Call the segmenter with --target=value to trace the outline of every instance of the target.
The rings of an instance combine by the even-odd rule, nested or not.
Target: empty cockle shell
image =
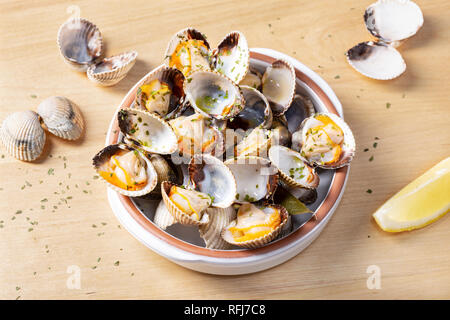
[[[71,140],[76,140],[82,135],[84,128],[84,121],[79,107],[73,102],[67,98],[60,96],[53,96],[44,100],[38,105],[37,110],[43,124],[44,128],[53,134],[64,139]]]
[[[240,203],[256,202],[260,200],[269,198],[276,190],[278,183],[278,170],[273,166],[272,166],[270,161],[264,158],[253,156],[246,157],[240,157],[229,159],[224,162],[226,166],[230,169],[234,176],[237,184],[236,197],[235,202]]]
[[[222,161],[215,157],[210,155],[205,154],[203,155],[195,155],[191,160],[189,164],[189,173],[190,181],[196,190],[209,195],[212,199],[212,206],[221,208],[225,208],[231,205],[234,201],[236,197],[236,181],[231,171]]]
[[[406,65],[400,53],[393,47],[383,43],[370,41],[368,42],[363,42],[350,49],[346,54],[348,62],[355,70],[368,77],[379,80],[389,80],[397,77],[403,73],[406,69]]]
[[[209,223],[209,216],[206,212],[206,209],[211,206],[212,201],[209,195],[194,190],[186,189],[184,187],[176,185],[165,180],[161,185],[161,191],[163,199],[167,209],[178,223],[188,225],[203,225]]]
[[[298,131],[293,134],[292,141],[292,149],[300,152],[301,156],[307,160],[312,165],[316,165],[322,168],[329,169],[334,169],[349,165],[354,156],[356,148],[354,137],[352,132],[349,127],[342,118],[334,114],[328,113],[317,113],[303,121]]]
[[[249,70],[246,75],[239,83],[240,87],[245,85],[259,90],[261,88],[262,80],[262,74],[261,74],[256,70],[255,70],[250,67]]]
[[[149,74],[138,89],[136,96],[136,106],[157,114],[165,118],[172,118],[180,108],[185,96],[183,87],[184,77],[181,71],[177,69],[165,66],[161,66]]]
[[[211,70],[211,62],[210,57],[211,53],[209,43],[208,43],[204,34],[193,28],[185,28],[174,35],[170,41],[166,50],[164,62],[167,66],[176,68],[181,71],[186,76],[195,71],[200,70]]]
[[[131,51],[103,59],[100,63],[90,65],[87,71],[87,75],[89,79],[98,84],[104,86],[110,86],[114,85],[123,79],[128,73],[134,65],[136,61],[137,55],[137,51]]]
[[[281,177],[286,184],[291,187],[316,188],[318,187],[320,181],[319,176],[315,171],[298,152],[283,146],[277,145],[270,148],[268,153],[270,161],[279,171]]]
[[[228,34],[221,42],[218,46],[215,57],[215,70],[225,75],[236,83],[239,83],[244,78],[248,71],[249,67],[249,57],[250,59],[248,44],[243,34],[238,31],[233,31]]]
[[[221,235],[223,229],[230,224],[232,220],[236,219],[236,209],[232,206],[230,206],[226,208],[210,208],[206,209],[208,215],[210,220],[206,225],[199,226],[199,231],[201,238],[205,241],[206,248],[220,250],[225,250],[233,248],[228,242],[224,241]]]
[[[38,158],[43,151],[46,139],[45,133],[42,127],[41,127],[38,114],[32,111],[19,111],[11,114],[4,119],[0,128],[0,138],[8,153],[19,160],[26,161],[32,161]]]
[[[286,120],[287,126],[290,133],[297,131],[303,120],[311,116],[315,111],[314,106],[310,98],[306,96],[299,94],[295,94],[294,98],[288,110],[283,115]]]
[[[245,105],[244,109],[235,116],[228,120],[227,127],[233,129],[239,129],[246,130],[253,129],[259,126],[263,128],[270,128],[272,124],[272,111],[270,107],[269,103],[263,94],[257,90],[251,87],[247,86],[240,86],[245,101]]]
[[[380,0],[368,7],[365,12],[364,17],[365,24],[369,32],[376,37],[390,43],[408,38],[416,34],[418,30],[422,27],[424,21],[422,12],[418,5],[411,1],[407,0]]]
[[[101,178],[106,182],[109,187],[118,192],[127,196],[135,197],[147,194],[153,190],[157,184],[157,174],[150,160],[139,150],[123,144],[114,144],[106,147],[99,152],[93,159],[93,164],[95,169]]]
[[[262,92],[268,100],[271,106],[274,116],[278,116],[285,113],[291,104],[295,93],[296,79],[294,68],[291,64],[283,60],[277,60],[267,67],[262,79]]]
[[[258,127],[251,131],[248,135],[237,144],[235,148],[235,157],[248,156],[259,156],[263,157],[267,156],[267,152],[270,147],[272,142],[273,132],[270,130]]]
[[[178,147],[177,138],[170,125],[157,115],[139,109],[121,109],[118,113],[118,122],[120,130],[125,136],[125,141],[143,149],[146,152],[162,154],[170,154],[176,151]]]
[[[174,217],[168,210],[164,202],[164,200],[161,200],[157,207],[153,220],[153,221],[157,226],[163,230],[164,230],[168,227],[176,223],[176,221]]]
[[[211,119],[205,117],[201,114],[197,113],[189,116],[180,116],[169,121],[178,139],[178,149],[181,155],[189,158],[196,154],[211,154],[217,156],[223,155],[224,149],[224,138],[221,130],[212,125]]]
[[[275,239],[279,234],[286,223],[289,215],[284,207],[277,205],[267,205],[259,206],[249,203],[240,206],[237,214],[237,218],[230,223],[222,232],[222,236],[225,241],[231,244],[252,249],[260,247]]]
[[[228,119],[233,117],[241,111],[245,107],[245,102],[242,94],[238,86],[231,80],[225,76],[216,72],[198,71],[192,74],[184,81],[184,90],[186,94],[186,97],[196,111],[208,117],[213,117],[220,120]]]
[[[103,46],[102,37],[100,32],[96,25],[85,19],[81,18],[71,18],[64,23],[60,28],[58,32],[57,41],[61,54],[64,59],[70,66],[79,71],[86,71],[90,65],[100,58],[103,54]]]

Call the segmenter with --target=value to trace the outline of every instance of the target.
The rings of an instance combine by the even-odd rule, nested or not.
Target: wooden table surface
[[[34,163],[25,163],[14,159],[0,148],[0,299],[244,299],[388,298],[450,298],[450,217],[445,217],[421,230],[399,234],[389,234],[380,230],[371,217],[376,208],[406,184],[450,154],[450,89],[449,63],[450,59],[450,2],[445,0],[416,0],[424,14],[425,23],[419,33],[399,48],[408,66],[405,74],[393,81],[383,82],[367,79],[350,68],[344,57],[346,50],[359,42],[371,39],[363,23],[363,11],[373,1],[263,1],[214,1],[36,1],[2,0],[0,6],[0,121],[13,111],[33,109],[45,98],[52,95],[66,96],[80,105],[86,121],[86,134],[79,142],[67,142],[51,136],[42,159]],[[214,47],[231,29],[244,32],[250,47],[267,47],[289,54],[314,70],[329,83],[344,106],[345,118],[355,134],[357,150],[343,199],[331,221],[317,240],[298,256],[275,268],[254,274],[241,276],[216,276],[203,274],[183,268],[154,253],[132,237],[116,220],[107,202],[105,185],[95,178],[90,159],[103,147],[108,125],[124,95],[147,72],[161,63],[166,45],[172,35],[186,26],[193,26],[205,33]],[[106,88],[95,86],[84,74],[73,71],[61,60],[56,43],[58,27],[78,8],[82,16],[98,25],[107,44],[107,54],[111,55],[128,50],[138,50],[138,61],[127,77],[114,87]],[[381,289],[367,289],[368,269],[371,265],[379,266],[381,274]],[[78,266],[81,271],[81,289],[68,289],[69,266]]]

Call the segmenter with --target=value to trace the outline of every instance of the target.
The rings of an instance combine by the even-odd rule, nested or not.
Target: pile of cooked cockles
[[[237,31],[229,33],[215,49],[211,47],[204,34],[192,28],[187,28],[176,33],[170,41],[165,54],[164,64],[149,73],[138,85],[134,101],[129,108],[122,108],[116,113],[120,132],[118,143],[107,146],[93,158],[94,169],[110,188],[126,196],[160,201],[152,221],[163,230],[174,224],[195,226],[209,249],[258,248],[288,233],[292,230],[291,215],[309,211],[304,205],[315,201],[320,180],[316,168],[335,169],[348,165],[355,154],[355,143],[353,135],[347,124],[333,113],[316,113],[311,99],[297,92],[295,70],[288,61],[273,59],[262,74],[251,66],[248,44],[243,34]],[[305,189],[307,196],[301,199],[292,196],[291,189]]]

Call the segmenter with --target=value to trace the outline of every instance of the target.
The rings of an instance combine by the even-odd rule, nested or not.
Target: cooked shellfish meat
[[[204,193],[193,190],[186,189],[176,185],[172,185],[169,192],[168,196],[172,202],[180,210],[184,213],[188,215],[193,219],[197,221],[200,221],[202,217],[203,211],[211,205],[211,200],[210,196]]]
[[[235,149],[235,153],[237,157],[254,155],[259,156],[266,156],[268,150],[270,146],[272,141],[273,133],[271,130],[260,128],[262,127],[257,127],[251,131],[249,135],[244,138],[243,140],[238,143]]]
[[[174,35],[167,48],[165,61],[168,66],[176,68],[181,71],[186,76],[195,71],[200,70],[211,70],[210,63],[210,54],[209,45],[203,34],[192,28],[186,28]]]
[[[99,175],[112,184],[122,189],[134,191],[143,189],[147,183],[148,179],[146,167],[146,163],[139,155],[138,151],[125,150],[118,150],[116,154],[112,155],[109,161],[103,163],[98,169]]]
[[[231,235],[233,241],[238,243],[257,239],[269,234],[279,227],[282,221],[281,213],[279,208],[268,206],[269,207],[260,208],[250,203],[241,205],[238,211],[236,220],[233,221],[227,228],[227,230]]]
[[[195,154],[209,154],[220,155],[223,151],[223,137],[219,130],[212,125],[209,119],[200,114],[197,113],[190,116],[181,116],[169,121],[169,122],[178,138],[178,149],[182,155],[191,157]]]
[[[276,146],[272,146],[269,151],[269,157],[271,161],[280,171],[281,176],[286,183],[290,186],[297,187],[316,188],[319,183],[319,177],[315,171],[314,168],[307,164],[306,160],[297,152],[286,147],[278,145]]]

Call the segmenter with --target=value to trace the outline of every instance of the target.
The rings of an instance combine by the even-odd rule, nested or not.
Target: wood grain
[[[450,22],[445,13],[450,11],[450,2],[443,0],[416,0],[424,13],[425,23],[419,33],[399,48],[408,66],[406,73],[396,80],[383,82],[366,79],[348,66],[344,56],[345,51],[356,43],[370,39],[362,18],[364,10],[372,1],[258,1],[257,7],[250,1],[108,1],[77,1],[82,16],[97,24],[106,40],[108,55],[136,49],[140,57],[129,75],[114,87],[104,88],[93,85],[84,74],[70,70],[60,57],[56,44],[57,29],[69,16],[67,9],[74,2],[54,1],[7,1],[0,3],[0,121],[13,111],[35,109],[39,102],[50,95],[63,95],[75,101],[82,109],[86,122],[86,134],[79,142],[69,142],[53,137],[49,139],[44,156],[36,163],[24,163],[11,158],[4,149],[0,149],[0,257],[0,299],[128,299],[132,298],[155,299],[215,298],[254,299],[276,298],[297,299],[338,298],[374,299],[450,298],[450,218],[446,217],[421,230],[394,235],[383,233],[370,218],[375,209],[402,187],[449,154],[450,140],[449,72],[450,50]],[[91,159],[103,145],[109,122],[122,98],[137,80],[161,62],[166,45],[173,33],[187,26],[193,26],[207,34],[211,44],[216,45],[228,31],[237,29],[245,34],[250,46],[272,48],[293,56],[314,70],[329,83],[343,104],[346,120],[353,130],[357,143],[357,151],[344,197],[334,216],[319,238],[301,254],[280,266],[251,275],[227,277],[201,274],[175,265],[146,248],[119,226],[108,205],[105,185],[94,178]],[[380,266],[382,279],[380,291],[366,289],[367,269],[370,264]],[[81,289],[67,289],[66,282],[69,276],[66,269],[73,264],[81,268]]]

